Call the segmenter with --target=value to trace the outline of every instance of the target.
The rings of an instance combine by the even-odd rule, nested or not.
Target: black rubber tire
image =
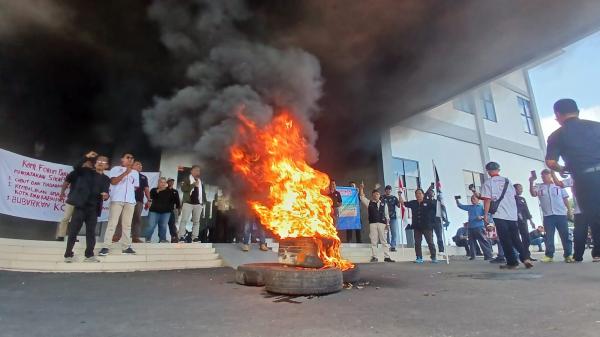
[[[265,286],[265,274],[270,268],[275,267],[279,267],[283,265],[279,263],[251,263],[238,266],[235,277],[235,282],[241,285],[252,286]]]
[[[354,283],[358,282],[360,277],[360,273],[358,265],[355,265],[354,268],[350,269],[347,270],[342,272],[343,276],[343,282],[346,283]]]
[[[340,291],[343,285],[343,278],[341,270],[337,268],[327,268],[319,269],[292,267],[283,267],[273,267],[269,268],[269,272],[265,274],[265,289],[269,292],[287,295],[319,295],[332,293]]]

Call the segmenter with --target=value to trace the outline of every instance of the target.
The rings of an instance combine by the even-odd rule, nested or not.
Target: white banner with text
[[[62,217],[64,210],[64,203],[59,198],[61,187],[67,174],[73,170],[71,166],[43,161],[23,156],[4,150],[0,148],[0,213],[23,218],[46,221],[59,221]],[[149,188],[157,186],[159,172],[143,172],[148,178]],[[108,216],[108,202],[105,202],[100,220],[105,221]],[[147,215],[148,210],[144,209],[143,216]]]

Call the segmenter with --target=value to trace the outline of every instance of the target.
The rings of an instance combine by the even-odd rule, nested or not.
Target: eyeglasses
[[[107,164],[109,162],[105,161],[97,161],[97,163],[103,164]]]
[[[125,159],[132,159],[135,157],[131,156],[125,156]]]

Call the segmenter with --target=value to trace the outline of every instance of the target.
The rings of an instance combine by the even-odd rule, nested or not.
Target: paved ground
[[[47,274],[0,272],[0,333],[1,337],[24,336],[102,336],[162,336],[408,336],[412,337],[429,336],[557,336],[598,337],[600,329],[600,264],[587,263],[572,265],[561,263],[538,265],[531,271],[504,272],[483,261],[456,261],[448,265],[416,265],[408,263],[361,265],[362,278],[371,282],[362,289],[347,289],[329,296],[291,298],[268,295],[262,288],[243,287],[232,283],[234,272],[228,268],[180,271],[98,274]]]

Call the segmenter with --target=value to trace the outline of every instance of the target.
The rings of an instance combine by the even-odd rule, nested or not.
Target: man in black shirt
[[[431,262],[437,264],[435,244],[433,242],[433,233],[434,223],[433,225],[436,209],[436,200],[430,199],[425,199],[425,194],[422,189],[416,189],[415,194],[416,200],[405,202],[402,195],[402,191],[399,191],[398,194],[400,201],[406,207],[411,209],[412,213],[412,226],[414,235],[416,259],[414,263],[421,264],[425,261],[423,261],[422,249],[421,245],[423,237],[425,237],[430,252]]]
[[[334,225],[337,229],[337,225],[339,216],[339,209],[342,205],[342,198],[340,192],[336,190],[336,184],[335,180],[331,180],[330,182],[329,191],[329,196],[332,200],[333,204],[333,209],[332,211],[333,215]]]
[[[517,222],[521,239],[525,249],[529,250],[530,243],[528,225],[528,221],[534,230],[536,226],[532,220],[532,216],[528,208],[527,203],[525,199],[522,195],[523,191],[522,185],[517,183],[513,185],[515,189],[516,194],[515,198],[517,206],[518,218]],[[533,258],[529,259],[533,261],[537,260]]]
[[[171,243],[175,243],[179,242],[177,228],[176,224],[178,216],[181,214],[181,205],[179,193],[174,187],[175,180],[171,178],[167,180],[167,188],[173,195],[174,204],[172,208],[173,209],[170,215],[169,222],[168,222],[171,239]]]
[[[569,171],[574,181],[576,198],[584,216],[592,229],[594,245],[592,252],[593,262],[600,262],[600,207],[596,204],[600,198],[600,123],[592,121],[579,119],[579,110],[575,101],[571,99],[560,99],[554,105],[554,111],[557,121],[562,126],[548,137],[546,164],[550,169],[560,172]],[[560,157],[566,162],[564,167],[558,163]]]
[[[101,214],[103,200],[108,199],[108,192],[110,183],[110,179],[102,173],[105,167],[103,163],[97,161],[97,155],[94,151],[85,155],[83,163],[74,169],[77,183],[69,195],[68,203],[74,206],[74,210],[69,229],[69,235],[64,256],[65,262],[70,263],[75,261],[74,257],[73,248],[75,244],[77,236],[85,221],[86,227],[86,243],[85,258],[84,262],[100,262],[94,255],[95,241],[95,230],[97,222],[97,217]]]

